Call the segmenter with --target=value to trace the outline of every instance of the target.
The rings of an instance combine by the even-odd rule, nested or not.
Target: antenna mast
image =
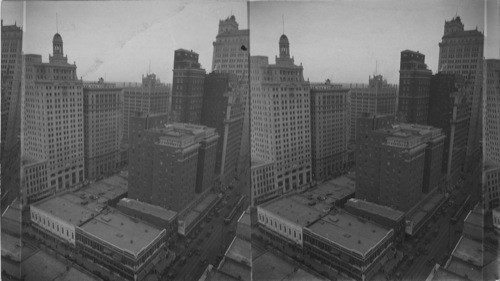
[[[285,34],[284,29],[284,16],[282,13],[282,20],[283,30],[283,34]]]
[[[149,60],[149,70],[148,74],[151,74],[151,60]]]
[[[56,30],[58,34],[58,15],[56,12]]]

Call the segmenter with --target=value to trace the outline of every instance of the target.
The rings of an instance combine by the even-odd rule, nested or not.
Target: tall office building
[[[214,128],[190,124],[173,123],[159,127],[143,130],[137,130],[130,148],[129,179],[129,198],[156,205],[179,212],[187,206],[195,199],[195,195],[201,193],[213,187],[218,136]]]
[[[340,85],[331,84],[328,79],[326,83],[318,84],[311,84],[310,93],[311,133],[312,178],[318,181],[325,180],[328,178],[340,175],[343,170],[347,168],[348,162],[348,144],[350,128],[349,101],[349,89],[342,89]]]
[[[38,198],[50,195],[56,192],[80,186],[84,179],[84,167],[83,88],[82,81],[77,79],[76,70],[76,64],[69,64],[67,57],[63,52],[63,39],[58,33],[53,36],[53,55],[49,55],[49,63],[43,63],[41,55],[26,55],[25,90],[23,109],[22,145],[23,149],[23,158],[31,161],[46,162],[47,186],[25,186],[23,192],[28,196],[39,194]]]
[[[165,114],[169,112],[171,95],[170,94],[171,89],[169,84],[162,83],[159,79],[157,79],[155,74],[149,74],[142,77],[142,84],[138,85],[133,85],[130,83],[123,88],[123,132],[122,143],[129,144],[129,118],[139,112],[143,112],[147,114]]]
[[[83,87],[83,103],[84,125],[84,146],[85,178],[91,180],[95,179],[100,176],[107,175],[117,170],[120,164],[120,151],[123,121],[122,113],[123,97],[121,88],[117,88],[115,84],[109,83],[105,83],[101,77],[97,83],[92,83],[84,82]]]
[[[438,73],[431,78],[429,106],[428,124],[434,127],[441,128],[446,137],[443,152],[443,160],[441,169],[442,173],[446,175],[449,185],[452,186],[459,180],[461,175],[464,171],[464,167],[467,148],[467,143],[468,129],[470,117],[470,104],[467,99],[467,94],[463,85],[464,80],[462,76],[457,74],[452,74]]]
[[[197,53],[183,49],[179,49],[175,51],[174,60],[172,98],[171,110],[172,116],[172,121],[177,122],[195,124],[200,124],[201,120],[201,113],[203,101],[205,70],[201,66],[198,60],[199,55]]]
[[[244,109],[242,101],[242,92],[241,85],[238,81],[236,75],[227,73],[211,73],[205,77],[204,94],[204,99],[201,118],[201,124],[210,127],[215,128],[220,137],[218,142],[217,151],[215,173],[219,176],[221,183],[228,186],[237,175],[237,170],[240,152],[242,133],[243,127]]]
[[[249,193],[250,183],[250,139],[250,104],[249,73],[249,29],[239,29],[239,25],[233,15],[223,20],[219,20],[218,32],[216,39],[213,43],[214,48],[212,62],[212,71],[218,73],[228,73],[236,75],[242,92],[242,101],[244,110],[243,117],[243,126],[241,138],[240,153],[239,151],[238,176],[240,182],[239,186],[243,189],[242,192],[249,197]]]
[[[13,199],[19,194],[20,174],[20,162],[21,148],[20,144],[21,122],[21,98],[22,62],[22,41],[23,33],[22,28],[15,25],[9,25],[3,26],[3,19],[1,22],[1,39],[2,43],[1,54],[1,136],[0,144],[1,168],[2,206],[8,206]],[[5,196],[8,192],[12,194]]]
[[[351,88],[350,111],[350,120],[351,124],[350,129],[350,143],[356,143],[356,136],[357,120],[362,113],[368,113],[377,115],[396,114],[398,90],[396,85],[391,85],[380,75],[369,78],[369,83],[367,87],[359,88]]]
[[[408,211],[420,201],[423,195],[433,190],[439,185],[441,177],[439,168],[441,164],[444,139],[441,129],[421,125],[400,123],[393,125],[389,128],[384,128],[369,132],[364,137],[363,141],[358,147],[356,178],[356,197],[379,204],[388,206],[403,211]]]
[[[484,204],[487,209],[492,209],[500,206],[500,60],[496,59],[486,59],[484,68],[485,70],[484,76],[485,82],[483,90],[485,100],[484,109],[484,129],[483,148],[484,154],[483,181],[483,188]]]
[[[252,75],[260,75],[262,77],[252,78],[251,143],[251,152],[253,157],[269,162],[274,162],[276,187],[285,193],[295,190],[300,190],[308,186],[312,180],[311,167],[310,92],[309,82],[303,79],[303,66],[294,64],[294,58],[290,56],[290,45],[286,35],[281,35],[279,42],[279,57],[276,57],[276,64],[268,66],[262,56],[258,59],[261,63],[252,66]],[[260,69],[254,71],[254,67]]]
[[[428,69],[425,63],[425,55],[420,53],[409,50],[401,51],[399,90],[398,112],[405,117],[405,122],[417,124],[427,125],[427,121],[429,102],[430,81],[432,73],[432,71]]]
[[[458,16],[449,21],[445,21],[444,32],[441,43],[439,43],[440,50],[438,68],[440,72],[461,74],[465,78],[464,85],[467,89],[468,100],[471,105],[471,113],[468,136],[467,149],[466,166],[470,166],[481,156],[480,147],[480,141],[482,136],[481,99],[482,91],[481,89],[483,81],[482,74],[484,35],[477,30],[465,30],[460,18]]]

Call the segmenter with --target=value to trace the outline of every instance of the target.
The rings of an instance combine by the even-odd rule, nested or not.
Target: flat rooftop
[[[155,217],[160,218],[169,222],[177,218],[177,212],[163,208],[162,207],[146,203],[136,200],[128,198],[124,198],[119,201],[118,206],[123,206]]]
[[[464,221],[465,223],[477,226],[481,228],[482,229],[484,225],[484,218],[483,213],[480,206],[478,204],[474,209],[469,212]]]
[[[372,249],[376,246],[386,237],[392,235],[393,231],[381,227],[366,220],[354,216],[345,212],[340,212],[336,214],[330,214],[318,221],[308,227],[307,228],[312,232],[322,237],[335,243],[348,250],[354,251],[365,257],[369,252]]]
[[[236,236],[233,240],[225,254],[226,258],[229,258],[237,262],[240,262],[246,265],[250,266],[252,257],[251,254],[251,242],[242,239]]]
[[[82,199],[71,193],[67,193],[59,196],[47,199],[31,205],[41,210],[58,218],[63,221],[75,226],[79,226],[99,213],[102,209],[104,205]],[[88,203],[84,203],[88,201]]]
[[[350,177],[346,176],[342,176],[322,183],[302,194],[307,197],[311,194],[314,199],[318,199],[318,196],[322,197],[326,197],[334,199],[335,201],[344,199],[346,197],[353,195],[355,191],[355,181]]]
[[[281,198],[275,201],[271,201],[263,204],[257,207],[263,209],[276,215],[278,215],[286,219],[291,222],[295,223],[300,226],[306,226],[321,217],[323,213],[300,202],[303,198],[298,195],[292,195],[292,196]]]
[[[98,238],[111,244],[120,249],[128,251],[136,256],[157,237],[160,235],[161,231],[154,227],[140,221],[127,216],[115,210],[114,212],[106,214],[107,215],[102,214],[98,216],[81,226],[81,229],[90,234]]]
[[[8,205],[6,209],[2,215],[2,219],[6,219],[18,222],[20,223],[22,214],[21,213],[21,209],[14,205]]]
[[[20,237],[16,237],[3,232],[1,232],[1,255],[2,257],[9,256],[12,260],[20,262],[22,257],[21,253],[22,247],[21,239]]]
[[[91,195],[101,198],[106,199],[103,201],[111,200],[115,199],[123,195],[128,192],[128,181],[126,177],[120,174],[117,174],[89,185],[88,187],[80,190],[76,192],[80,197],[80,194],[85,194],[87,197]]]
[[[453,272],[445,269],[441,267],[440,267],[436,269],[435,269],[433,273],[432,279],[428,279],[426,280],[433,281],[453,280],[456,281],[466,281],[470,280],[464,277]]]
[[[352,198],[353,199],[349,199],[345,206],[349,206],[359,210],[378,215],[389,219],[394,221],[398,221],[404,217],[404,213],[386,206],[380,205],[360,199],[356,199]]]

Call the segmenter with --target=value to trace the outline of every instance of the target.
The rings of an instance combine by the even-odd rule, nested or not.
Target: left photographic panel
[[[56,278],[82,280],[219,280],[223,278],[251,280],[250,214],[248,210],[250,194],[249,61],[250,51],[246,1],[215,1],[134,1],[102,2],[76,1],[2,2],[1,174],[2,216],[2,280],[51,280]]]

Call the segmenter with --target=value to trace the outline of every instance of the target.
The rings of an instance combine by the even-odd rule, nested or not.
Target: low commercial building
[[[318,204],[321,202],[329,207],[343,207],[346,202],[355,195],[355,180],[353,175],[344,175],[319,184],[313,188],[301,194],[301,196],[306,197],[312,201],[307,203],[311,205],[313,203]]]
[[[251,205],[255,206],[268,201],[282,194],[282,189],[277,188],[275,185],[274,162],[270,161],[263,160],[256,157],[252,157],[251,170]]]
[[[206,218],[209,212],[223,199],[216,194],[207,192],[200,196],[184,209],[178,213],[178,228],[177,233],[183,236],[187,236]]]
[[[446,197],[440,193],[431,193],[420,201],[413,209],[406,213],[405,218],[405,233],[411,236],[415,236],[422,228],[434,215],[444,203],[446,201]]]
[[[303,203],[304,198],[297,195],[292,195],[287,197],[271,201],[261,205],[257,206],[258,221],[260,228],[270,236],[277,238],[293,245],[298,245],[302,248],[303,242],[303,228],[324,216],[325,214]]]
[[[346,274],[357,280],[368,280],[376,274],[382,265],[379,261],[388,253],[394,239],[394,231],[369,222],[345,212],[341,212],[334,214],[330,214],[304,228],[304,253],[326,265]]]
[[[76,228],[77,234],[76,245],[83,257],[90,259],[97,264],[104,266],[124,279],[129,280],[143,280],[147,275],[160,260],[166,258],[165,243],[165,239],[166,229],[161,230],[138,220],[115,211],[101,214],[82,225]],[[163,269],[159,268],[157,269],[160,273]]]
[[[405,215],[403,212],[393,209],[389,207],[358,199],[349,199],[349,201],[345,204],[344,209],[347,212],[351,213],[351,214],[361,218],[366,219],[387,228],[393,229],[396,237],[402,239],[405,233]]]
[[[123,174],[117,174],[112,176],[93,183],[88,186],[88,187],[81,189],[76,193],[80,196],[91,197],[96,199],[100,202],[115,207],[119,200],[127,196],[128,190],[128,180]]]
[[[165,229],[167,237],[169,237],[173,234],[177,233],[177,212],[170,210],[165,209],[161,207],[142,202],[132,199],[127,198],[123,198],[118,202],[117,207],[118,210],[127,215],[147,222],[160,229]]]

